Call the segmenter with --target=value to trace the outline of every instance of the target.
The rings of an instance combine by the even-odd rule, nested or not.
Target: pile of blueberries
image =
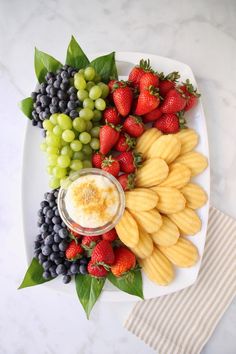
[[[44,198],[46,199],[41,202],[39,211],[38,212],[38,219],[39,233],[36,237],[34,248],[34,256],[38,259],[44,270],[43,277],[46,279],[54,278],[59,275],[63,275],[63,281],[65,284],[70,282],[72,276],[78,273],[87,274],[87,267],[88,259],[84,257],[74,261],[70,261],[66,259],[65,252],[71,239],[69,231],[59,215],[57,204],[58,189],[45,193]]]
[[[73,77],[77,71],[76,69],[67,65],[65,65],[56,71],[56,73],[48,72],[45,77],[45,82],[41,83],[37,92],[32,92],[31,96],[34,102],[33,106],[32,117],[32,125],[40,127],[38,128],[43,128],[42,123],[45,119],[49,118],[50,115],[56,113],[64,113],[68,115],[73,119],[77,117],[79,113],[75,110],[81,106],[81,102],[77,99],[77,89],[73,85]]]

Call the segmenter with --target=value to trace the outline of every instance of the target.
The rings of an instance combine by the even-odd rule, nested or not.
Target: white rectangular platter
[[[32,126],[28,121],[25,137],[22,179],[22,200],[23,220],[26,250],[28,263],[30,262],[33,256],[33,244],[37,231],[37,213],[40,202],[43,198],[44,193],[49,190],[48,183],[48,176],[46,172],[46,158],[39,148],[42,138],[41,130]],[[185,269],[176,268],[175,280],[169,285],[165,287],[160,286],[148,280],[143,273],[143,290],[145,299],[157,297],[178,291],[191,285],[196,281],[201,264],[205,243],[208,219],[209,201],[205,206],[197,211],[202,221],[202,228],[200,232],[194,236],[191,236],[191,240],[197,247],[200,255],[198,263],[194,267]],[[182,82],[188,79],[197,87],[197,84],[191,68],[186,64],[167,58],[149,54],[132,52],[117,52],[116,57],[119,77],[125,78],[133,66],[138,64],[141,59],[149,59],[154,70],[162,71],[166,74],[176,70],[180,73]],[[199,135],[199,143],[196,150],[202,153],[209,159],[208,141],[205,117],[201,101],[200,99],[198,105],[186,115],[187,121],[187,125],[197,131]],[[101,300],[112,301],[133,301],[139,299],[126,293],[119,291],[107,282],[101,296]],[[75,295],[75,287],[73,282],[65,286],[59,278],[45,284],[44,285],[56,290],[68,292]],[[194,179],[197,183],[203,187],[209,196],[210,192],[210,170],[209,166],[206,170]],[[90,57],[93,59],[96,55]]]

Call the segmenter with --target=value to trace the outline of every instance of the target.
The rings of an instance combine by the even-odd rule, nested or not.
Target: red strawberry
[[[155,122],[154,127],[155,127],[164,133],[169,134],[177,133],[180,129],[185,127],[185,121],[182,114],[177,114],[172,113],[168,114],[163,114],[162,117]]]
[[[111,156],[109,156],[104,159],[101,166],[101,169],[111,174],[116,177],[117,177],[120,171],[120,165],[118,161]]]
[[[128,271],[134,268],[136,264],[136,258],[132,251],[131,251],[126,247],[122,246],[120,247],[115,249],[114,251],[115,257],[115,261],[113,265],[111,267],[111,271],[116,277],[120,277],[121,276]]]
[[[135,111],[137,106],[138,101],[138,97],[134,97],[132,104],[131,111],[131,112],[133,115]]]
[[[128,78],[128,81],[131,82],[132,86],[137,87],[139,86],[139,83],[142,76],[145,72],[146,70],[150,70],[150,63],[149,58],[147,61],[142,59],[143,60],[140,60],[139,66],[135,66],[131,71]]]
[[[114,262],[114,254],[113,249],[109,241],[105,240],[102,240],[97,244],[93,250],[92,254],[91,259],[94,264],[99,264],[112,265]]]
[[[133,94],[132,89],[124,84],[123,85],[123,86],[116,89],[115,90],[113,94],[113,97],[114,103],[118,111],[122,116],[126,116],[129,114],[131,107],[133,98]]]
[[[187,98],[187,102],[185,107],[184,110],[187,111],[188,111],[196,105],[200,96],[200,95],[197,91],[197,89],[194,89],[193,85],[190,82],[188,78],[184,84],[183,82],[183,84],[180,88],[185,94]]]
[[[124,191],[128,190],[133,189],[135,185],[135,174],[129,173],[131,174],[123,174],[118,177],[118,180],[121,185]]]
[[[95,265],[91,260],[88,264],[88,272],[91,276],[98,277],[105,277],[107,275],[108,271],[101,265]]]
[[[159,76],[160,81],[159,82],[159,88],[160,96],[164,98],[170,89],[174,88],[176,84],[176,82],[180,77],[179,73],[177,72],[173,72],[165,76],[162,72]]]
[[[129,134],[133,137],[137,137],[141,136],[144,131],[144,125],[141,118],[136,116],[129,115],[124,122],[123,126],[123,130]]]
[[[114,148],[116,151],[123,152],[128,151],[134,148],[136,144],[136,140],[135,138],[131,138],[128,134],[124,133],[121,133],[119,138]]]
[[[102,235],[103,240],[105,240],[111,242],[112,242],[117,239],[118,235],[117,237],[117,233],[114,227],[112,230],[111,228],[111,230],[107,232]]]
[[[80,258],[81,254],[83,253],[83,249],[80,244],[76,244],[78,243],[74,240],[72,240],[69,244],[65,252],[66,258],[69,260],[74,260],[78,258]]]
[[[119,130],[116,126],[116,128],[107,124],[101,127],[99,136],[100,140],[100,153],[106,155],[112,148],[115,145],[119,138]]]
[[[151,122],[156,120],[160,118],[162,114],[162,113],[159,108],[159,107],[150,112],[144,115],[143,121],[146,123],[147,122]]]
[[[183,92],[183,91],[173,88],[175,89],[171,89],[167,94],[161,106],[160,105],[160,110],[164,113],[175,113],[180,111],[184,109],[186,104],[186,97]]]
[[[124,152],[120,154],[116,157],[120,164],[120,169],[122,172],[129,173],[133,173],[137,167],[138,167],[141,165],[142,159],[140,154],[129,151],[130,152]]]
[[[93,167],[97,168],[101,168],[102,162],[104,159],[104,155],[99,152],[95,152],[92,156],[92,163]]]
[[[101,241],[101,236],[83,236],[81,243],[82,247],[88,248],[86,247],[90,248],[95,246],[97,242]]]
[[[139,87],[140,92],[144,90],[149,89],[150,86],[157,87],[158,87],[159,83],[159,77],[155,73],[150,71],[143,74],[140,80]]]
[[[110,123],[111,124],[116,125],[120,124],[121,120],[120,116],[116,108],[114,107],[109,107],[105,109],[103,113],[103,117],[106,123]]]
[[[111,93],[113,90],[113,85],[118,81],[116,80],[111,80],[108,82],[108,86]]]
[[[157,108],[160,102],[160,99],[158,93],[153,89],[155,88],[150,88],[150,89],[142,91],[139,96],[138,99],[137,108],[136,106],[135,114],[139,115],[143,115],[148,113],[152,111],[156,108]]]

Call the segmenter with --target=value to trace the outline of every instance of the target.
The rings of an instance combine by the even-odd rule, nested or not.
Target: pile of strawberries
[[[74,239],[70,243],[65,253],[66,257],[69,261],[74,261],[84,256],[90,260],[87,266],[87,271],[91,276],[98,277],[106,277],[110,270],[114,276],[119,277],[123,275],[130,270],[135,268],[136,264],[136,257],[127,247],[123,246],[119,240],[115,228],[100,236],[82,236],[72,231],[70,231]]]
[[[111,80],[108,85],[110,89],[109,100],[109,105],[103,113],[103,125],[100,130],[100,151],[95,153],[92,158],[93,167],[100,168],[108,172],[117,178],[125,190],[134,188],[135,178],[135,171],[140,165],[142,161],[140,154],[134,151],[136,143],[136,139],[141,136],[145,129],[145,124],[150,123],[165,134],[176,133],[181,129],[185,127],[185,122],[184,113],[195,106],[200,95],[188,80],[181,84],[177,81],[180,77],[178,72],[172,72],[165,77],[163,73],[154,72],[150,66],[150,61],[141,60],[139,66],[134,67],[129,74],[128,81],[123,81]]]

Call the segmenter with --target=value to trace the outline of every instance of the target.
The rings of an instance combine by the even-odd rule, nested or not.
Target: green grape
[[[50,177],[49,185],[51,189],[55,189],[60,187],[60,179],[53,177],[51,179]]]
[[[85,144],[87,145],[83,145],[82,152],[86,155],[88,156],[92,154],[92,149],[89,144]]]
[[[97,83],[101,81],[101,76],[98,74],[96,74],[94,78],[94,82]]]
[[[61,140],[61,147],[67,146],[68,143],[62,139]]]
[[[100,147],[100,143],[99,139],[95,138],[92,138],[90,142],[90,145],[93,150],[98,150]]]
[[[58,167],[60,166],[55,166],[53,169],[53,175],[57,178],[59,179],[65,177],[67,172],[66,168]]]
[[[60,152],[61,155],[69,156],[71,158],[73,154],[73,152],[70,146],[68,145],[67,145],[63,147]]]
[[[109,93],[110,90],[109,89],[108,85],[104,84],[106,83],[100,82],[97,84],[102,90],[102,93],[101,98],[103,98],[103,99],[107,97]]]
[[[86,130],[89,131],[92,129],[93,125],[91,121],[87,121],[86,124],[87,122]]]
[[[62,139],[66,142],[70,143],[71,142],[75,139],[75,133],[71,130],[68,129],[64,131],[62,135]]]
[[[79,139],[80,140],[82,144],[88,144],[91,140],[91,135],[87,132],[82,132],[81,134],[80,132]]]
[[[57,154],[52,154],[47,156],[48,164],[50,166],[56,166],[57,162],[58,156]]]
[[[55,125],[58,123],[57,120],[57,119],[59,115],[60,114],[56,113],[51,115],[49,120]]]
[[[95,69],[92,67],[87,67],[84,71],[84,76],[87,81],[92,81],[94,78],[96,74]]]
[[[105,110],[106,106],[106,103],[104,99],[100,98],[98,98],[97,100],[96,98],[95,104],[95,108],[101,111]]]
[[[75,140],[71,142],[70,146],[73,151],[77,152],[81,150],[82,150],[82,144],[79,140]],[[85,133],[80,133],[83,134]]]
[[[53,174],[53,170],[54,166],[47,166],[47,172],[50,176],[51,175]]]
[[[75,86],[77,90],[82,90],[86,88],[86,84],[87,85],[85,80],[81,74],[79,77],[77,75],[74,79],[74,86]]]
[[[90,108],[92,111],[94,108],[94,101],[90,98],[85,98],[83,102],[83,107],[86,108]]]
[[[96,100],[101,97],[102,93],[102,90],[100,86],[96,85],[92,87],[89,91],[89,96],[92,100]]]
[[[78,117],[74,119],[73,122],[73,127],[76,131],[81,132],[85,131],[87,126],[86,121],[79,117]]]
[[[42,142],[40,145],[40,150],[44,152],[48,151],[47,150],[47,146],[46,142]]]
[[[85,158],[85,156],[83,152],[81,151],[76,151],[78,152],[74,152],[73,156],[73,160],[79,160],[83,161]]]
[[[71,164],[70,165],[70,169],[74,171],[77,171],[83,168],[83,164],[82,161],[78,160],[72,160]]]
[[[89,94],[87,90],[83,89],[82,89],[77,92],[77,96],[80,101],[84,101],[85,99],[89,97]]]
[[[47,154],[58,154],[58,147],[50,146],[48,146],[46,150]]]
[[[95,83],[92,81],[88,81],[86,87],[87,91],[91,91],[90,90],[94,85],[95,87]]]
[[[43,122],[43,128],[47,131],[52,131],[54,127],[54,125],[49,119],[45,119]]]
[[[93,111],[89,108],[84,108],[80,110],[79,115],[82,118],[87,121],[92,119],[94,115]]]
[[[53,132],[56,136],[61,137],[63,131],[61,127],[58,125],[56,125],[55,127],[54,125]]]
[[[58,118],[57,118],[59,126],[64,130],[69,129],[73,128],[72,127],[72,121],[70,117],[68,115],[64,114],[59,114]]]
[[[60,145],[60,138],[53,134],[51,134],[46,137],[46,141],[47,145],[57,147]]]
[[[93,121],[96,122],[100,121],[102,119],[102,115],[101,111],[95,109],[93,112],[94,114]]]
[[[90,160],[84,160],[83,163],[83,167],[86,168],[92,168],[92,164]]]
[[[65,168],[69,167],[70,163],[70,159],[68,155],[60,155],[57,160],[57,165],[60,167]]]
[[[90,133],[93,138],[98,138],[99,136],[100,131],[100,127],[99,126],[95,126],[91,129]]]
[[[78,73],[84,75],[85,70],[84,69],[80,69]]]

